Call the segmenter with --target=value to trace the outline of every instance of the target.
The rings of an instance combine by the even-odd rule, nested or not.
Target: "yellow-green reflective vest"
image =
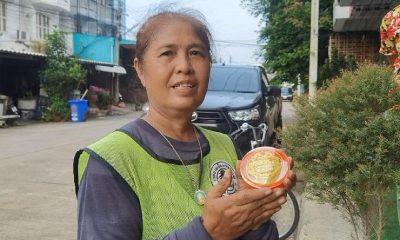
[[[198,181],[200,167],[200,163],[185,166],[159,161],[154,158],[132,138],[122,131],[115,131],[87,148],[96,153],[116,170],[129,185],[139,198],[142,214],[143,231],[142,236],[143,239],[159,239],[166,235],[173,230],[180,228],[190,221],[193,217],[201,215],[202,207],[195,202],[193,197],[195,189],[189,176],[187,168],[196,181]],[[210,150],[208,154],[203,157],[201,182],[200,189],[207,191],[211,186],[218,174],[218,167],[224,165],[228,165],[233,173],[234,172],[237,156],[234,146],[230,138],[223,134],[200,128],[202,132],[209,142]],[[79,184],[89,158],[89,153],[86,151],[79,151],[74,164],[76,168],[75,175],[76,184]]]

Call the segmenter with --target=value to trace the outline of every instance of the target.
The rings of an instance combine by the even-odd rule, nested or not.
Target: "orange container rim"
[[[277,148],[271,147],[259,147],[252,150],[245,154],[245,155],[242,159],[240,165],[240,171],[242,172],[242,177],[245,182],[252,187],[256,188],[267,187],[274,188],[278,187],[282,185],[284,180],[287,178],[290,168],[290,158],[285,154],[283,150]],[[261,151],[268,151],[273,153],[283,161],[283,163],[287,165],[286,169],[284,173],[285,174],[281,174],[280,178],[275,181],[271,183],[262,184],[253,182],[252,180],[247,177],[246,178],[246,174],[243,174],[242,169],[246,166],[247,162],[247,158],[248,159],[256,153],[260,152]]]

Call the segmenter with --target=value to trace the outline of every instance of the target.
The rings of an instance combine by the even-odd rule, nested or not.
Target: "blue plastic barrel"
[[[88,109],[88,107],[87,100],[73,99],[75,100],[68,100],[68,104],[70,105],[71,113],[71,118],[72,122],[82,122],[85,118],[85,113]]]

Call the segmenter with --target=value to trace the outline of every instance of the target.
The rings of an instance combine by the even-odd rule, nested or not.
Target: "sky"
[[[137,29],[137,25],[143,22],[147,15],[159,7],[171,5],[175,8],[192,8],[201,12],[205,17],[210,27],[211,32],[213,35],[215,47],[214,54],[218,62],[229,64],[260,64],[261,60],[256,55],[261,51],[257,42],[259,26],[259,19],[254,17],[240,4],[240,0],[174,0],[126,0],[126,25],[128,30],[132,30],[127,33],[127,38],[131,39],[135,36]]]

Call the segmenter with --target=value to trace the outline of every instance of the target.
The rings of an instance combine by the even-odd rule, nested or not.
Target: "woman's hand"
[[[218,184],[211,188],[207,194],[203,211],[203,225],[213,239],[233,239],[238,237],[250,230],[255,229],[267,220],[276,212],[280,210],[282,204],[286,203],[286,191],[282,188],[273,189],[267,188],[252,189],[245,186],[243,180],[238,177],[239,190],[235,193],[228,196],[223,195],[230,184],[231,180],[231,173],[228,169]]]
[[[285,189],[289,190],[296,185],[297,180],[297,176],[296,175],[292,170],[294,166],[294,161],[293,163],[292,157],[287,157],[289,158],[290,168],[288,175],[284,181],[283,180],[283,185]]]

